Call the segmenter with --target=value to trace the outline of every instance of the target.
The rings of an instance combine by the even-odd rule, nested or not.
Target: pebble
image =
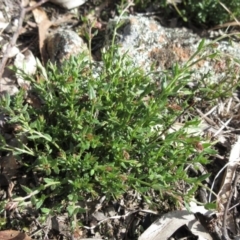
[[[47,37],[45,41],[44,48],[46,55],[45,63],[47,59],[48,61],[49,59],[52,63],[56,63],[56,64],[60,69],[63,62],[68,59],[72,56],[77,55],[84,52],[89,53],[87,46],[84,42],[83,39],[78,36],[78,34],[71,30],[65,30],[61,29],[52,33]]]

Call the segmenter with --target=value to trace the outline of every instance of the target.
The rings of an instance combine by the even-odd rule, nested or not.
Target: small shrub
[[[163,10],[163,13],[166,19],[170,17],[168,16],[172,16],[174,12],[178,14],[184,21],[193,22],[198,25],[202,25],[203,24],[209,26],[207,27],[214,26],[230,21],[240,17],[240,2],[237,0],[221,0],[223,1],[217,0],[205,0],[201,1],[197,0],[166,0],[158,0],[152,1],[134,0],[135,8],[141,11],[145,11],[149,6],[154,6],[154,9]],[[220,3],[221,2],[232,14],[229,13]]]
[[[95,199],[104,194],[108,199],[114,198],[119,199],[127,190],[134,189],[146,197],[150,189],[156,189],[160,194],[168,193],[168,196],[179,196],[188,201],[204,178],[190,178],[184,169],[187,163],[207,163],[206,154],[211,153],[210,144],[203,143],[200,137],[188,135],[186,128],[197,126],[198,120],[189,118],[183,127],[176,131],[168,131],[181,113],[189,104],[194,94],[187,90],[188,94],[184,98],[184,90],[190,74],[176,65],[172,73],[167,73],[154,81],[139,68],[134,68],[131,62],[124,56],[115,55],[114,60],[110,57],[113,51],[108,51],[103,54],[103,64],[101,72],[97,74],[90,68],[91,64],[84,56],[75,57],[66,62],[61,71],[51,64],[47,69],[47,76],[39,72],[38,81],[29,79],[32,83],[31,93],[35,98],[27,97],[23,89],[13,100],[8,97],[2,100],[1,106],[11,119],[9,123],[18,125],[18,131],[15,136],[26,136],[28,140],[26,144],[13,148],[5,144],[0,149],[7,149],[18,155],[23,169],[27,172],[33,171],[40,181],[39,185],[32,189],[24,187],[25,191],[29,194],[33,193],[31,199],[35,206],[42,209],[46,214],[49,210],[47,203],[50,199],[54,204],[52,210],[60,210],[67,207],[70,214],[83,210],[76,207],[77,202],[88,197]],[[185,196],[176,190],[180,181],[187,182],[192,189]],[[169,103],[169,99],[179,105],[181,109],[172,107]],[[196,146],[201,141],[203,149],[199,152]],[[149,194],[148,199],[153,202]]]
[[[230,21],[235,19],[233,17],[239,18],[240,16],[240,2],[236,0],[222,0],[221,3],[222,3],[231,11],[233,15],[229,14],[221,5],[219,0],[206,0],[202,1],[192,0],[184,0],[181,5],[179,5],[180,10],[185,18],[189,20],[193,20],[199,24],[203,23],[208,25],[209,26],[214,25],[212,26],[216,25]]]

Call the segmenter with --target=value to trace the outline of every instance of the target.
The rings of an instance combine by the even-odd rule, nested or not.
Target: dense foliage
[[[152,6],[156,9],[160,9],[164,10],[164,14],[168,17],[173,16],[173,13],[177,14],[185,20],[185,21],[192,22],[198,25],[202,25],[203,24],[208,27],[213,26],[230,21],[240,17],[240,2],[237,0],[221,0],[223,1],[215,0],[205,0],[201,1],[197,0],[184,0],[180,1],[172,0],[161,0],[149,1],[135,0],[134,2],[136,7],[142,10],[146,10],[148,7]]]
[[[20,146],[12,148],[6,144],[2,149],[10,149],[19,159],[26,172],[33,172],[43,179],[40,185],[32,189],[24,188],[29,194],[33,192],[42,194],[36,197],[32,196],[33,203],[40,207],[46,199],[58,199],[59,205],[55,205],[55,209],[61,209],[67,198],[69,212],[80,210],[74,207],[77,202],[89,195],[93,199],[103,196],[118,198],[131,189],[135,189],[150,201],[155,201],[147,194],[150,189],[154,189],[163,194],[168,193],[168,196],[179,196],[175,188],[180,181],[187,182],[192,189],[181,199],[186,200],[194,194],[198,185],[204,177],[200,179],[190,178],[184,169],[187,163],[207,163],[205,156],[210,151],[209,144],[203,144],[203,151],[198,151],[197,145],[201,142],[200,137],[188,135],[184,126],[176,131],[169,131],[180,112],[169,104],[169,97],[179,103],[182,109],[188,106],[188,102],[192,97],[188,90],[188,98],[180,100],[177,94],[183,94],[184,86],[190,75],[176,66],[174,74],[167,74],[152,81],[142,70],[132,67],[132,63],[125,57],[116,56],[112,59],[110,52],[104,52],[103,57],[103,64],[100,74],[91,69],[91,63],[83,56],[73,58],[65,64],[62,70],[58,70],[55,66],[50,66],[47,70],[47,75],[40,74],[37,82],[33,79],[29,79],[33,85],[32,92],[41,104],[26,99],[24,90],[12,100],[8,97],[1,103],[13,123],[18,125],[17,137],[25,136],[28,140]],[[185,123],[187,127],[196,126],[199,122],[193,119]],[[43,190],[50,185],[51,189]]]

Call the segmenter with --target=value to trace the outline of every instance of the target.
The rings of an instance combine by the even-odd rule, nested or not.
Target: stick
[[[235,177],[233,185],[232,190],[228,198],[227,204],[224,210],[224,213],[222,225],[222,229],[223,239],[226,240],[230,240],[229,236],[228,235],[226,225],[227,216],[231,200],[232,200],[233,193],[236,188],[239,178],[239,176],[235,175]]]

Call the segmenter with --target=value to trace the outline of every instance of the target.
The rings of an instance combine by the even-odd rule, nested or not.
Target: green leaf
[[[48,214],[52,211],[50,209],[46,208],[42,208],[40,209],[42,213],[43,212],[44,214]]]
[[[24,154],[24,153],[30,155],[35,156],[34,152],[30,149],[25,146],[24,146],[27,150],[15,147],[14,150],[15,150],[13,154],[13,155],[17,155]],[[10,148],[9,150],[11,150]]]
[[[208,204],[204,204],[204,207],[209,210],[215,209],[213,210],[217,209],[217,204],[215,203],[206,203]]]
[[[27,137],[29,138],[27,139],[32,139],[32,140],[41,138],[41,136],[37,135],[32,135]]]
[[[36,139],[43,138],[50,142],[52,141],[52,139],[50,135],[41,133],[35,131],[34,133],[37,135],[33,135],[35,134],[28,136],[29,139],[34,139],[32,140]]]
[[[72,216],[75,210],[76,210],[76,206],[74,205],[69,205],[67,208],[67,210],[70,216]]]
[[[205,180],[211,176],[210,172],[209,174],[204,174],[198,177],[197,179],[200,183],[201,182]]]
[[[54,182],[54,180],[49,178],[45,178],[43,179],[45,183],[49,183],[53,184]]]
[[[32,193],[32,190],[29,188],[23,185],[21,185],[22,189],[28,194]]]
[[[44,188],[54,185],[58,185],[62,183],[58,181],[50,181],[52,182],[48,182],[45,186],[44,184]]]
[[[93,176],[95,172],[95,170],[93,169],[91,169],[90,174],[90,176]]]
[[[96,98],[96,94],[94,89],[90,83],[88,87],[89,87],[89,96],[90,100],[92,100]]]
[[[50,135],[46,134],[39,134],[48,141],[51,142],[52,141],[52,137]]]
[[[5,226],[7,223],[7,219],[4,217],[0,217],[0,228],[5,227]]]
[[[72,201],[74,197],[73,194],[69,194],[68,197],[69,200]]]
[[[57,167],[59,166],[54,166],[52,167],[55,174],[59,174],[60,172],[59,168]]]
[[[184,201],[185,206],[188,211],[191,212],[191,209],[189,203],[188,205],[188,201]]]
[[[31,198],[31,202],[33,206],[36,204],[37,200],[35,196],[32,196]]]
[[[199,44],[197,50],[198,48],[198,51],[202,50],[205,43],[205,39],[202,39],[200,43]]]
[[[6,145],[7,141],[3,139],[1,149],[20,155],[19,159],[23,164],[24,171],[28,172],[33,170],[44,182],[33,192],[28,188],[24,188],[29,197],[35,195],[31,199],[32,203],[43,209],[47,207],[48,201],[44,201],[45,197],[53,197],[59,200],[51,209],[55,213],[66,211],[66,205],[70,216],[83,210],[74,204],[90,194],[93,200],[98,198],[103,191],[108,197],[118,199],[127,189],[134,189],[147,197],[149,203],[154,202],[149,191],[154,189],[160,192],[162,199],[166,196],[165,192],[173,193],[172,197],[183,194],[174,192],[179,181],[190,183],[191,188],[186,197],[186,203],[194,195],[196,190],[209,175],[191,178],[185,170],[185,166],[190,162],[199,162],[204,165],[212,153],[211,148],[215,142],[203,145],[204,150],[198,153],[194,147],[194,142],[206,143],[198,133],[198,121],[194,118],[195,108],[188,109],[194,96],[201,98],[209,109],[217,102],[219,96],[225,97],[224,83],[210,86],[206,83],[207,74],[197,88],[186,87],[193,76],[191,67],[209,56],[214,59],[216,55],[203,51],[208,48],[203,40],[198,44],[198,49],[185,64],[174,64],[172,71],[148,72],[135,67],[133,62],[125,55],[120,55],[117,46],[102,51],[102,63],[97,72],[98,77],[94,76],[95,66],[84,55],[72,57],[64,63],[60,71],[53,63],[39,72],[40,76],[37,84],[33,84],[33,90],[43,103],[39,109],[26,104],[25,93],[17,94],[14,98],[4,99],[1,108],[11,116],[11,122],[20,124],[22,133],[29,141],[16,147]],[[176,131],[175,126],[179,121],[185,124]],[[228,86],[228,95],[234,91]],[[174,111],[174,104],[181,110]],[[186,12],[182,11],[182,17],[187,16]],[[17,199],[24,202],[24,196]],[[201,15],[206,18],[206,13]]]
[[[40,200],[37,201],[36,205],[36,209],[39,209],[42,205],[43,204],[46,197],[44,196],[42,196]]]

